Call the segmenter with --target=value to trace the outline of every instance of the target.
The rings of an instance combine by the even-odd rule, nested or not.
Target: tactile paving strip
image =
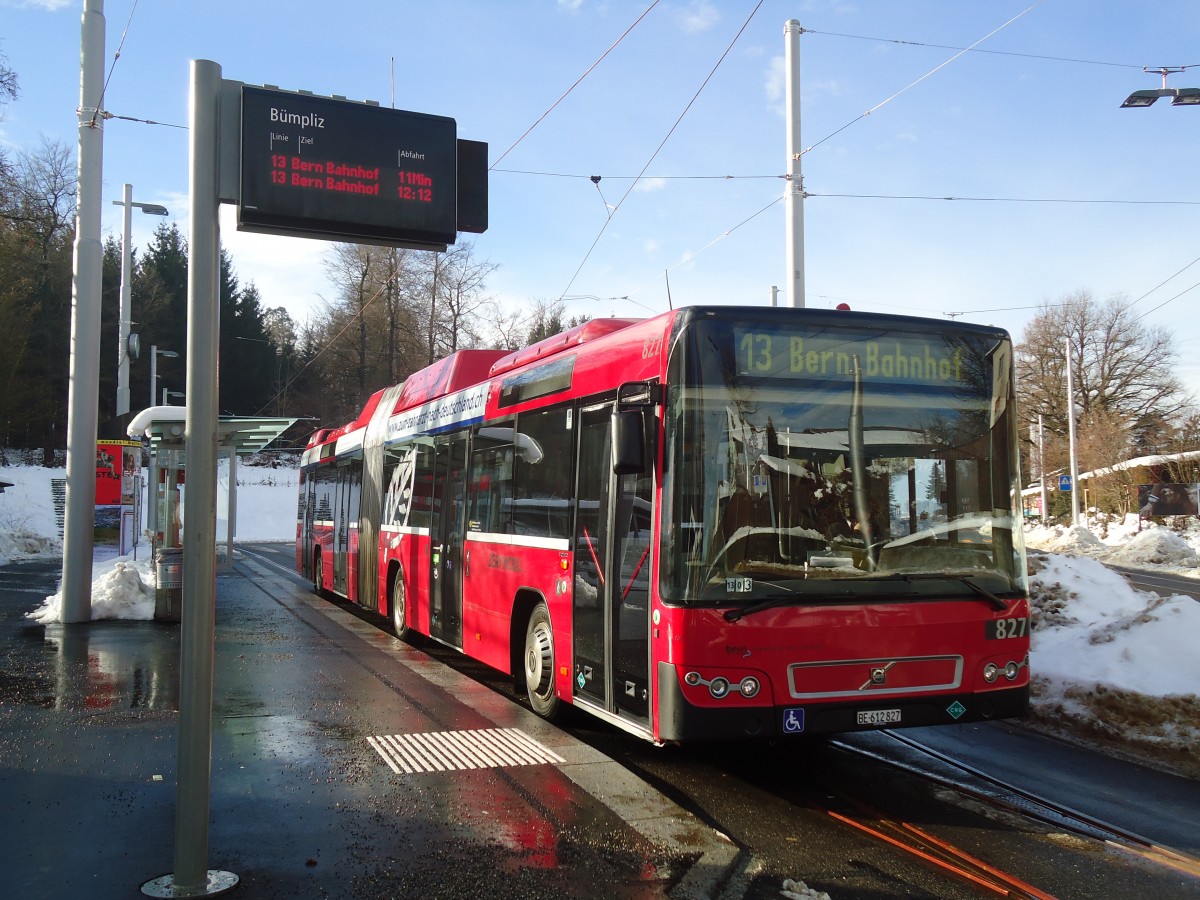
[[[496,728],[490,729],[368,736],[367,741],[396,774],[401,774],[560,763],[565,760],[517,728]]]

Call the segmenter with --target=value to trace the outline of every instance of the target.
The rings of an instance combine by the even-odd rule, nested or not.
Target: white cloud
[[[0,6],[5,6],[21,8],[25,8],[32,7],[45,9],[47,11],[54,12],[69,6],[75,6],[74,0],[3,0],[0,4]]]
[[[578,12],[582,6],[583,0],[558,0],[558,7],[571,13],[578,13]]]
[[[649,238],[642,241],[643,249],[647,255],[653,255],[657,253],[660,245],[656,239]]]
[[[679,15],[681,26],[687,34],[696,34],[708,30],[717,24],[720,19],[720,15],[715,6],[705,0],[695,0],[681,11]]]
[[[634,187],[636,191],[645,193],[652,192],[664,189],[666,185],[666,179],[659,177],[640,178],[636,183]]]
[[[785,60],[783,56],[776,56],[771,59],[766,72],[764,84],[768,100],[774,103],[780,102],[784,99],[786,91]]]

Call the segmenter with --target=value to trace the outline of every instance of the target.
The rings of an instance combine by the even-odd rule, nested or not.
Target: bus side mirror
[[[644,417],[640,410],[621,410],[612,413],[611,431],[612,439],[612,465],[614,474],[620,475],[631,474],[642,474],[645,470],[645,450]]]

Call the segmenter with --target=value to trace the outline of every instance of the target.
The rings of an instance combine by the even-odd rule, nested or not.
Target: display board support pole
[[[187,485],[187,512],[183,542],[180,681],[180,716],[174,861],[174,873],[142,886],[145,894],[173,897],[210,896],[232,888],[239,881],[236,875],[207,869],[210,808],[216,576],[216,473],[218,432],[219,246],[218,147],[220,142],[221,66],[209,60],[191,61],[190,165],[189,184],[191,203],[189,251],[186,407],[185,434]],[[152,893],[152,885],[163,885],[170,893]]]

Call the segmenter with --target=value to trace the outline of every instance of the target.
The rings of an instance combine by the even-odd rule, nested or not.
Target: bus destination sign
[[[241,161],[238,227],[243,230],[442,249],[457,237],[457,128],[453,118],[385,108],[351,101],[243,85],[241,112]]]

